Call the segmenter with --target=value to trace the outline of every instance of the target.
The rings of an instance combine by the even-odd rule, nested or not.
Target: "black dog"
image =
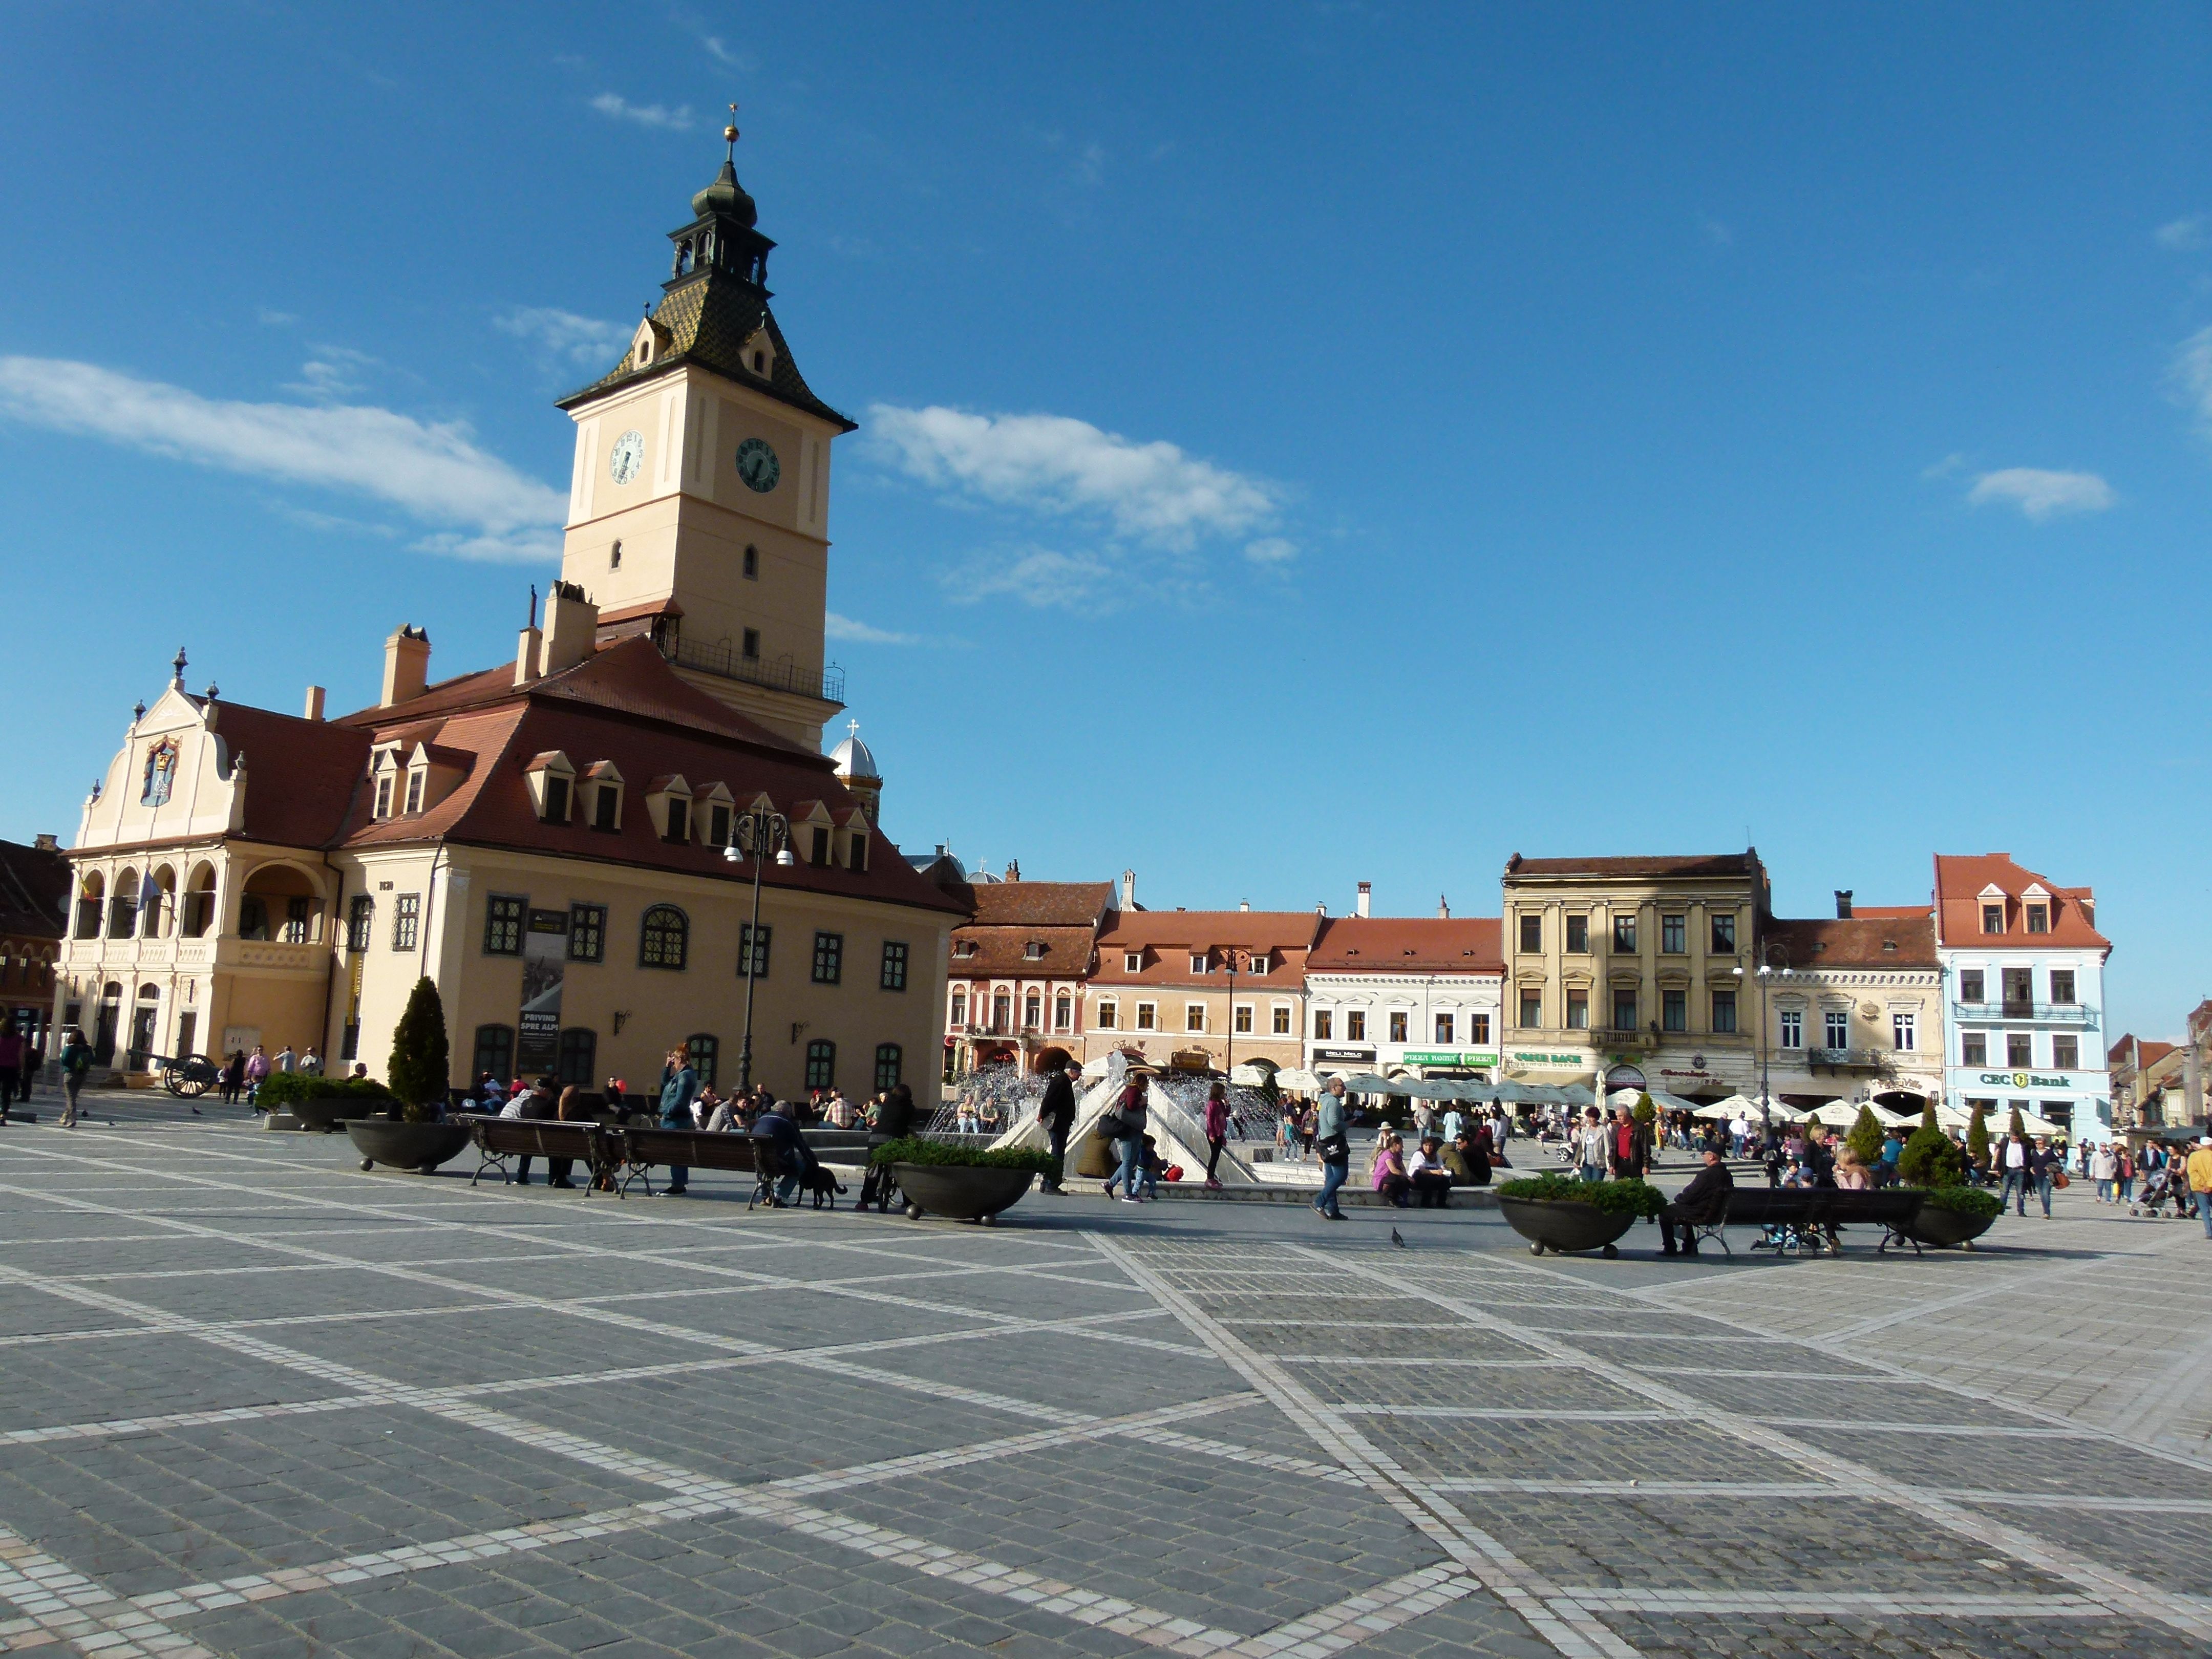
[[[811,1196],[813,1207],[818,1210],[827,1206],[834,1211],[836,1196],[843,1194],[847,1190],[835,1177],[827,1167],[817,1164],[802,1177],[802,1189]]]

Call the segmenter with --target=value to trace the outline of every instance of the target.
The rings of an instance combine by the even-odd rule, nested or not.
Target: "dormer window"
[[[392,817],[394,779],[390,773],[377,777],[373,817],[379,821]]]
[[[1194,951],[1189,954],[1189,972],[1194,975],[1202,975],[1208,972],[1210,959],[1208,953]]]
[[[672,842],[688,841],[690,830],[689,811],[690,803],[685,799],[672,797],[665,805],[666,825],[663,838]]]
[[[1982,907],[1982,932],[1985,934],[2002,934],[2004,931],[2004,906],[2001,903],[1985,903]]]
[[[1264,975],[1271,971],[1269,954],[1261,951],[1254,956],[1249,970],[1249,974]]]
[[[681,775],[667,775],[651,781],[646,801],[657,836],[666,843],[687,842],[691,837],[693,791]]]
[[[771,376],[775,359],[775,350],[773,342],[765,328],[756,330],[742,348],[742,362],[756,376],[765,379]]]
[[[564,824],[568,821],[575,772],[572,763],[560,751],[547,751],[532,757],[526,771],[536,817],[543,823]]]
[[[708,843],[716,846],[726,846],[730,841],[732,814],[730,804],[716,802],[711,805],[708,811]]]
[[[955,942],[952,953],[956,958],[964,959],[973,957],[977,952],[976,944],[972,940],[963,939]]]
[[[404,811],[407,815],[417,814],[422,810],[428,774],[426,767],[411,768],[408,775]]]
[[[1045,945],[1040,941],[1030,941],[1024,945],[1024,957],[1026,960],[1039,961],[1044,957],[1046,951]]]
[[[2050,931],[2050,913],[2048,904],[2031,902],[2026,908],[2027,932],[2031,934],[2047,934]]]
[[[611,832],[620,829],[623,783],[620,773],[611,762],[599,761],[589,767],[580,787],[583,805],[592,829]]]
[[[1142,967],[1142,951],[1128,951],[1124,954],[1124,971],[1133,973],[1140,971]]]

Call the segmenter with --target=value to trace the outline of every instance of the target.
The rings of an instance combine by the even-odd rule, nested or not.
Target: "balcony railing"
[[[745,657],[738,648],[727,645],[708,645],[678,639],[663,645],[663,654],[678,665],[799,696],[843,703],[844,674],[841,667],[831,664],[818,671],[786,657],[771,661]]]
[[[1950,1008],[1953,1019],[1970,1023],[1981,1022],[2019,1021],[2092,1027],[2099,1024],[2099,1010],[2076,1003],[2039,1003],[2023,1000],[2005,1000],[1972,1003],[1953,1001]]]
[[[1841,1068],[1877,1070],[1885,1063],[1882,1051],[1865,1048],[1812,1048],[1802,1051],[1808,1068],[1817,1066]]]

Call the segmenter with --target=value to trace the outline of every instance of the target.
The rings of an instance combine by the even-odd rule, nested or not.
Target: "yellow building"
[[[754,965],[753,1076],[784,1095],[835,1084],[853,1095],[936,1074],[948,939],[963,907],[911,868],[875,823],[879,781],[857,741],[822,756],[821,722],[840,708],[823,665],[829,441],[852,426],[806,389],[767,305],[765,240],[728,162],[676,240],[678,272],[614,372],[563,404],[577,421],[577,470],[562,580],[519,640],[514,660],[432,684],[428,631],[404,625],[387,638],[379,703],[328,721],[316,687],[299,718],[186,692],[181,653],[171,686],[135,720],[84,811],[70,859],[77,897],[56,987],[56,1016],[100,1038],[115,1058],[316,1047],[334,1072],[356,1060],[380,1076],[394,1024],[417,977],[434,979],[445,1003],[457,1086],[484,1071],[653,1087],[664,1051],[688,1041],[704,1073],[729,1086],[743,1039],[746,955]],[[787,844],[790,862],[726,856],[750,812]]]

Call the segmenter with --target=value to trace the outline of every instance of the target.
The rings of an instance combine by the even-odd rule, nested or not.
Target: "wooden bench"
[[[632,1182],[641,1182],[648,1197],[653,1194],[649,1170],[655,1164],[754,1175],[755,1183],[747,1208],[774,1200],[775,1184],[786,1172],[772,1144],[740,1131],[708,1131],[632,1124],[603,1132],[613,1141],[621,1164],[617,1190],[625,1194]]]
[[[587,1170],[586,1192],[610,1164],[611,1154],[599,1125],[586,1122],[507,1118],[473,1113],[461,1117],[480,1156],[480,1164],[470,1179],[472,1187],[486,1170],[496,1169],[507,1185],[514,1179],[507,1166],[510,1159],[538,1157],[580,1161]]]
[[[1724,1201],[1706,1221],[1689,1224],[1692,1239],[1718,1242],[1725,1254],[1732,1255],[1723,1231],[1731,1224],[1766,1228],[1770,1236],[1754,1242],[1751,1249],[1819,1249],[1830,1243],[1834,1229],[1849,1224],[1880,1225],[1885,1232],[1876,1253],[1884,1253],[1892,1243],[1917,1244],[1903,1231],[1918,1212],[1924,1194],[1915,1188],[1857,1190],[1827,1188],[1771,1188],[1747,1186],[1730,1188]]]

